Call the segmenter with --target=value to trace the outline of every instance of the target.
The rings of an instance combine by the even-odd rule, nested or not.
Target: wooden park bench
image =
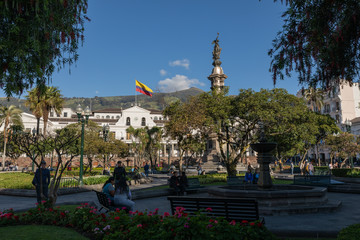
[[[244,177],[238,176],[228,176],[227,179],[227,185],[231,186],[240,185],[244,184]]]
[[[115,207],[110,205],[109,199],[107,197],[105,193],[93,190],[96,193],[97,197],[98,200],[101,206],[101,209],[100,207],[99,212],[103,209],[107,210],[105,211],[107,212],[116,210],[115,209]]]
[[[322,186],[326,186],[330,185],[331,181],[331,176],[329,175],[295,175],[293,184],[298,185],[307,185]]]
[[[106,213],[110,211],[114,211],[118,208],[121,209],[125,206],[114,206],[110,205],[109,199],[107,197],[105,193],[94,190],[92,190],[96,193],[97,197],[98,200],[101,206],[101,209],[100,207],[99,212],[103,209],[107,210],[106,211]],[[126,209],[126,212],[129,212],[129,209]]]
[[[205,187],[203,186],[201,186],[200,183],[199,178],[188,178],[188,187],[186,187],[185,192],[189,193],[190,192],[196,192],[200,189]]]
[[[223,217],[228,220],[243,221],[241,220],[254,221],[261,220],[262,223],[265,223],[264,219],[259,217],[258,202],[254,199],[228,198],[207,198],[201,197],[195,198],[180,196],[169,196],[168,199],[170,201],[172,214],[174,214],[176,210],[176,207],[183,207],[185,213],[194,214],[200,211],[202,213],[206,214],[211,217]],[[211,208],[211,211],[207,211],[206,208]]]

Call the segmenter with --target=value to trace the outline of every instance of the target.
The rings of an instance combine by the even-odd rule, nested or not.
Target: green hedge
[[[332,175],[336,176],[337,177],[352,177],[359,178],[360,176],[360,169],[343,168],[341,169],[332,169]]]
[[[350,226],[341,230],[337,237],[337,240],[358,240],[360,235],[360,224],[353,224],[355,225],[350,225]]]

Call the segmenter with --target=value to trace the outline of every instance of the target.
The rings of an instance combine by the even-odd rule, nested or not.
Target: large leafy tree
[[[359,144],[360,142],[359,137],[349,133],[345,132],[335,135],[328,135],[325,140],[326,143],[330,150],[331,163],[333,159],[334,158],[336,157],[344,160],[341,163],[341,167],[345,165],[350,157],[356,157],[356,155],[359,151]]]
[[[131,135],[133,141],[132,142],[130,145],[130,149],[131,149],[134,155],[134,164],[136,165],[140,165],[144,156],[147,142],[147,136],[145,128],[134,128],[131,126],[125,130]]]
[[[190,150],[194,142],[203,142],[206,137],[209,133],[210,127],[207,115],[206,114],[206,106],[202,100],[197,97],[193,97],[186,102],[182,103],[178,101],[171,104],[164,110],[164,116],[168,117],[169,121],[165,125],[165,134],[173,139],[176,139],[179,151],[179,166],[180,172],[182,169],[184,153]]]
[[[48,1],[32,0],[18,0],[6,1],[0,1],[0,85],[8,96],[15,94],[21,94],[24,90],[29,88],[35,83],[38,85],[44,85],[50,78],[56,67],[60,68],[66,64],[70,65],[78,59],[77,49],[84,38],[84,23],[87,18],[86,14],[87,8],[87,0],[52,0]]]
[[[360,58],[359,59],[360,39],[360,1],[356,0],[286,0],[287,8],[283,15],[284,25],[273,42],[273,48],[268,52],[272,59],[270,70],[273,75],[274,85],[278,78],[283,79],[285,75],[290,76],[291,71],[297,71],[299,78],[299,83],[313,87],[331,88],[342,82],[346,81],[350,83],[359,82]]]
[[[22,120],[21,116],[22,110],[13,105],[12,105],[8,107],[6,106],[0,106],[0,126],[3,125],[4,127],[4,135],[3,133],[4,139],[4,144],[2,162],[2,166],[4,170],[5,165],[6,151],[6,146],[8,141],[9,131],[8,133],[9,127],[9,126],[14,125],[23,126]]]
[[[150,161],[151,167],[156,166],[156,165],[158,153],[161,147],[161,141],[163,133],[162,128],[160,128],[155,126],[151,128],[145,127],[146,132],[146,136],[145,155]]]
[[[30,91],[26,97],[27,99],[25,103],[30,109],[33,113],[37,119],[37,134],[39,134],[39,127],[40,117],[43,117],[44,124],[43,133],[46,136],[47,125],[50,111],[52,110],[56,113],[60,115],[64,104],[64,99],[63,99],[59,89],[56,87],[48,86],[40,87],[38,86]]]

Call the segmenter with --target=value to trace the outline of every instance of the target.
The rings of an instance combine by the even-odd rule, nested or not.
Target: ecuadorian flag
[[[153,89],[151,89],[144,84],[136,80],[136,91],[137,91],[143,94],[150,96],[152,96],[153,91],[151,90]]]

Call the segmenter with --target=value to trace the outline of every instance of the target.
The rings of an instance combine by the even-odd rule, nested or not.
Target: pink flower
[[[126,207],[122,207],[122,210],[126,210],[127,208]]]
[[[138,228],[142,228],[144,226],[142,224],[138,224],[137,226]]]
[[[184,228],[189,228],[189,224],[187,223],[185,223],[184,226]]]
[[[209,207],[204,210],[211,212],[212,210],[213,209]]]
[[[249,222],[246,220],[242,220],[241,224],[242,223],[245,224]]]
[[[118,216],[113,219],[115,220],[119,220],[121,218]]]
[[[235,226],[236,224],[235,220],[233,220],[228,224],[233,225]]]
[[[166,217],[170,216],[171,215],[167,212],[165,212],[163,216]]]
[[[214,226],[210,224],[209,225],[208,223],[207,228],[212,228]]]

